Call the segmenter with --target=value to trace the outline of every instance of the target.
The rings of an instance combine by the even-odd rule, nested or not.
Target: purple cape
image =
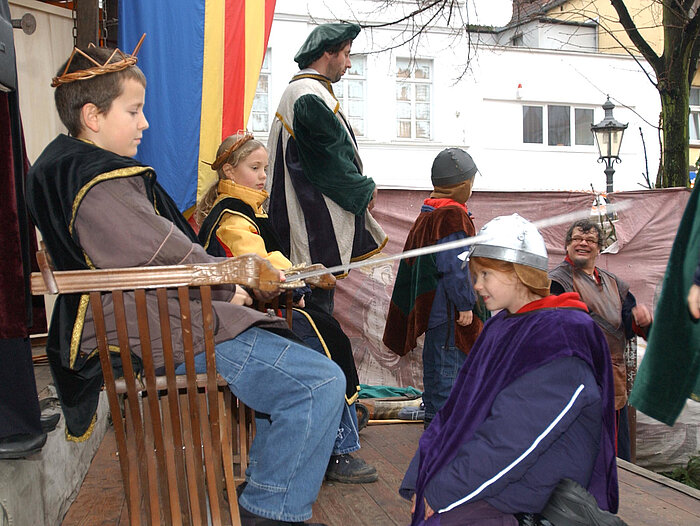
[[[412,525],[418,525],[424,516],[423,494],[432,477],[452,461],[460,445],[471,440],[479,426],[488,416],[496,396],[518,377],[555,359],[565,357],[576,357],[586,362],[593,372],[600,390],[603,407],[600,446],[588,487],[601,508],[616,514],[618,506],[618,490],[614,443],[615,433],[611,360],[607,344],[603,334],[586,312],[575,308],[546,308],[523,313],[510,314],[504,310],[487,322],[458,376],[449,398],[419,441],[420,460],[416,490],[416,511],[413,516]]]

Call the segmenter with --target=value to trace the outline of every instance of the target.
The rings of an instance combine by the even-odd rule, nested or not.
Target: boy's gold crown
[[[232,145],[220,154],[213,163],[210,164],[212,171],[213,170],[219,170],[228,160],[230,156],[233,152],[239,148],[244,144],[254,138],[253,134],[247,131],[239,131],[236,135],[243,135],[239,139],[235,141]],[[201,161],[208,165],[207,161]]]
[[[137,63],[137,56],[146,34],[144,33],[131,54],[127,55],[117,48],[103,64],[101,64],[81,50],[75,47],[66,65],[63,74],[52,79],[51,86],[56,87],[60,85],[69,83],[123,70]],[[96,65],[82,70],[78,70],[68,73],[67,72],[76,53],[81,55]],[[115,62],[111,62],[116,55],[121,56],[121,60]],[[91,42],[88,47],[96,47]]]

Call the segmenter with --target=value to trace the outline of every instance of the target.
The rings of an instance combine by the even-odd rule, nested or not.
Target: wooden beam
[[[99,46],[99,5],[98,0],[75,0],[76,22],[77,34],[76,41],[77,47],[84,49],[91,43]]]

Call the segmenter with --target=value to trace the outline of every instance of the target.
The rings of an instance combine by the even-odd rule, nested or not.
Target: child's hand
[[[458,325],[462,326],[466,326],[471,324],[473,319],[473,313],[470,309],[470,311],[460,311],[457,320],[456,320]]]
[[[434,511],[430,506],[425,498],[424,497],[425,517],[424,515],[425,520],[426,520],[436,513]],[[412,507],[411,508],[411,514],[413,515],[415,512],[416,504],[415,506],[416,497],[415,493],[414,493],[411,498]]]
[[[367,211],[371,212],[375,205],[376,201],[376,197],[378,192],[376,186],[367,207]]]
[[[693,284],[689,290],[688,299],[688,306],[692,317],[696,319],[700,318],[700,286]]]
[[[282,291],[281,287],[275,290],[269,291],[262,291],[258,289],[254,289],[253,292],[256,298],[261,301],[267,302],[278,296]],[[284,272],[279,271],[279,282],[281,283],[286,280]]]
[[[243,306],[247,306],[252,305],[253,302],[251,297],[242,286],[235,286],[235,292],[233,297],[230,301],[230,303],[237,305]]]

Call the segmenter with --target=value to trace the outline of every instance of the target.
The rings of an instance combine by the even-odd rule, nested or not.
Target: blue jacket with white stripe
[[[453,461],[434,476],[426,486],[425,497],[434,510],[442,510],[480,488],[474,500],[484,499],[500,511],[508,513],[541,511],[561,478],[572,478],[586,488],[598,452],[602,411],[600,393],[590,367],[579,358],[567,357],[555,360],[525,374],[511,384],[496,397],[489,416],[479,427],[472,440],[462,444]],[[418,452],[412,461],[401,488],[402,495],[409,496],[413,493],[412,482],[417,478]]]
[[[482,501],[505,513],[540,512],[561,478],[573,479],[589,490],[604,510],[617,511],[617,482],[614,451],[614,427],[612,379],[609,352],[603,335],[587,313],[576,293],[544,298],[530,304],[514,315],[503,311],[488,321],[459,375],[449,399],[420,440],[419,450],[406,473],[400,492],[406,498],[418,493],[416,518],[422,516],[423,497],[433,510],[441,513],[466,511],[471,503]]]

